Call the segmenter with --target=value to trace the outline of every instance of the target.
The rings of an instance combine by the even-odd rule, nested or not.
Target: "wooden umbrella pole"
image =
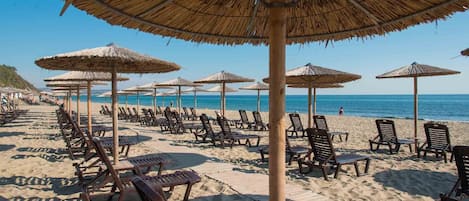
[[[118,102],[117,97],[117,84],[116,79],[117,75],[117,71],[116,67],[113,67],[112,70],[112,115],[113,135],[113,149],[112,151],[114,163],[115,164],[117,165],[119,160],[118,155],[119,146],[118,148],[119,143],[118,132],[118,119],[117,106]]]
[[[271,126],[269,134],[269,152],[270,156],[269,161],[269,201],[285,201],[285,133],[285,70],[286,22],[286,9],[279,7],[269,8],[269,27],[270,31],[269,36],[269,76],[271,80],[269,87],[269,122]]]
[[[415,150],[417,150],[418,144],[417,139],[418,125],[418,86],[417,77],[414,77],[414,132],[415,146]]]
[[[125,106],[126,108],[125,109],[129,108],[128,107],[128,95],[125,95]]]
[[[156,88],[154,88],[153,101],[153,111],[156,115],[156,111],[157,103],[156,100],[157,102],[156,97]]]
[[[312,116],[312,88],[310,87],[308,87],[308,122],[307,120],[308,124],[308,128],[312,128],[311,124]]]
[[[260,89],[258,89],[257,92],[257,112],[260,112]]]
[[[225,109],[226,103],[225,96],[226,96],[225,94],[226,90],[225,92],[226,87],[226,83],[224,81],[222,84],[222,115],[225,116]]]
[[[77,124],[79,128],[81,124],[80,123],[80,86],[77,86],[77,98],[76,102],[77,114]]]
[[[72,102],[71,95],[71,89],[69,89],[68,98],[68,111],[71,118],[72,116],[72,111],[71,106]]]
[[[317,88],[314,88],[313,91],[313,98],[314,96],[313,103],[313,116],[316,115],[316,108],[317,98],[317,94],[316,92]]]
[[[196,90],[194,90],[194,109],[198,108],[197,107],[197,97]]]
[[[87,82],[87,106],[88,122],[88,130],[91,135],[92,133],[92,126],[91,109],[91,82],[89,79]]]
[[[178,86],[178,101],[177,99],[178,105],[178,113],[181,114],[181,86]]]
[[[139,93],[138,90],[136,96],[137,94],[137,109],[136,113],[137,117],[139,116],[140,108],[140,104]]]

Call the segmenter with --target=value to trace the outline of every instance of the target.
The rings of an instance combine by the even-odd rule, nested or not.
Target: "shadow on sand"
[[[6,151],[14,148],[15,147],[17,146],[10,144],[0,144],[0,151]]]
[[[9,185],[21,186],[22,187],[32,189],[44,191],[53,191],[57,195],[69,195],[74,194],[80,192],[80,189],[76,182],[78,181],[76,178],[72,179],[65,178],[43,177],[45,178],[35,177],[14,176],[12,177],[0,177],[0,186]]]
[[[394,188],[400,191],[406,192],[412,195],[428,196],[438,200],[439,194],[445,192],[449,191],[451,187],[457,181],[457,176],[449,173],[443,172],[439,172],[424,170],[402,169],[404,170],[391,170],[379,172],[373,176],[375,181],[383,184],[383,186],[388,187]]]
[[[165,169],[171,170],[175,170],[187,168],[191,168],[202,164],[209,161],[214,162],[219,162],[221,161],[217,158],[210,158],[203,155],[191,153],[174,153],[168,152],[164,154],[172,161]]]
[[[0,132],[0,137],[9,137],[23,135],[26,133],[24,132]]]

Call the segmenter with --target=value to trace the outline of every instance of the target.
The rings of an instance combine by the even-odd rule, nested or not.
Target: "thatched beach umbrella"
[[[152,101],[153,107],[153,111],[156,112],[157,102],[156,96],[157,92],[157,89],[166,89],[171,88],[173,87],[162,86],[158,86],[159,83],[157,82],[153,82],[151,83],[146,84],[139,86],[142,88],[152,89],[153,90],[152,95],[153,100]],[[145,94],[149,94],[151,93],[147,93]]]
[[[257,92],[257,112],[261,111],[260,110],[260,91],[263,90],[269,90],[269,86],[260,82],[257,82],[254,84],[243,87],[242,87],[239,89],[246,90],[256,90]]]
[[[149,56],[143,55],[125,48],[119,47],[113,44],[111,44],[106,46],[60,54],[53,56],[41,58],[35,61],[35,64],[43,68],[54,70],[71,70],[97,72],[111,72],[112,84],[112,101],[113,141],[114,145],[113,150],[113,155],[114,163],[118,164],[118,117],[117,98],[116,94],[117,90],[117,73],[161,73],[174,71],[180,69],[180,66],[174,63],[169,62],[157,59]]]
[[[134,92],[136,94],[137,98],[137,116],[140,111],[140,93],[152,92],[152,90],[147,88],[143,88],[140,86],[135,86],[133,87],[132,87],[122,90],[124,92]],[[127,102],[127,98],[126,97],[126,102]],[[126,103],[126,108],[127,106],[127,104]]]
[[[226,87],[226,83],[233,83],[248,82],[252,82],[255,80],[248,78],[247,78],[231,73],[225,71],[221,71],[221,72],[216,73],[201,79],[194,81],[194,83],[198,83],[213,84],[217,83],[221,84],[221,100],[220,111],[223,116],[225,113],[226,100],[225,95],[226,90],[224,90]]]
[[[125,96],[125,108],[128,108],[128,96],[131,95],[135,95],[136,93],[137,92],[127,91],[119,90],[121,91],[117,91],[116,93],[119,97],[121,95]]]
[[[313,65],[310,63],[287,71],[286,74],[286,84],[309,85],[313,86],[314,85],[343,83],[356,80],[361,78],[362,76],[354,74],[335,70],[318,66]],[[312,121],[312,103],[311,98],[312,90],[316,88],[313,87],[308,87],[308,127],[311,128],[312,124],[311,119]],[[269,78],[264,78],[263,81],[269,83]]]
[[[189,88],[185,90],[182,91],[187,92],[193,92],[193,98],[194,104],[194,108],[197,109],[197,92],[207,92],[207,90],[203,88],[197,87],[192,87],[190,88]]]
[[[418,117],[418,85],[417,78],[419,77],[434,76],[438,76],[455,74],[459,74],[460,72],[452,70],[436,67],[424,64],[419,64],[415,62],[410,65],[407,65],[402,67],[380,75],[375,77],[379,79],[384,78],[413,78],[414,84],[414,130],[415,148],[417,151],[417,133],[418,129],[417,125]]]
[[[306,43],[313,41],[322,41],[327,42],[345,39],[383,35],[388,32],[400,31],[410,26],[446,17],[457,11],[463,11],[469,9],[469,2],[465,0],[386,0],[378,1],[374,0],[322,1],[292,0],[274,0],[224,1],[220,0],[208,1],[197,0],[191,1],[146,1],[140,0],[107,1],[67,0],[61,12],[62,15],[70,4],[90,14],[105,20],[109,23],[160,35],[178,38],[190,41],[232,45],[245,43],[270,45],[269,54],[270,59],[269,66],[272,81],[269,92],[269,118],[270,124],[269,145],[269,183],[270,201],[285,200],[285,138],[284,134],[285,126],[285,44]]]
[[[344,85],[336,84],[316,84],[310,83],[308,84],[296,84],[288,85],[288,87],[293,88],[307,88],[308,90],[308,127],[311,128],[312,126],[311,120],[312,118],[316,113],[316,102],[317,104],[316,97],[316,92],[317,88],[342,88],[343,86]],[[311,104],[311,89],[313,89],[313,104]],[[311,110],[311,105],[312,107],[312,113]]]
[[[181,98],[181,87],[184,86],[200,86],[199,84],[195,84],[194,82],[179,77],[177,78],[163,82],[160,83],[155,86],[163,86],[170,87],[172,86],[177,87],[177,102],[178,112],[181,113],[181,103],[182,105]]]
[[[469,56],[469,48],[466,49],[462,51],[461,50],[461,55],[465,56]]]
[[[72,71],[56,76],[44,79],[44,81],[77,81],[86,82],[85,86],[87,87],[87,109],[88,121],[88,125],[87,127],[89,132],[92,133],[92,121],[91,116],[92,112],[91,105],[91,86],[97,84],[97,82],[104,81],[112,81],[112,77],[111,73],[103,72],[93,72],[75,71]],[[117,75],[116,81],[124,81],[128,80],[128,78]]]

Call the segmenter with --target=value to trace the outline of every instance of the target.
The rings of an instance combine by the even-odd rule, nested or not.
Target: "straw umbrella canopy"
[[[469,56],[469,48],[466,49],[462,51],[461,50],[461,55],[465,56]]]
[[[172,86],[177,87],[177,102],[178,112],[181,113],[181,103],[182,105],[181,98],[181,87],[184,86],[190,86],[188,87],[196,86],[200,86],[199,84],[195,84],[194,82],[179,77],[177,78],[163,82],[160,83],[155,86]]]
[[[441,76],[446,75],[459,74],[460,72],[452,70],[436,67],[424,64],[420,64],[415,62],[411,64],[404,66],[383,74],[376,76],[377,79],[388,78],[413,78],[414,84],[414,133],[415,145],[415,149],[417,149],[417,136],[418,128],[417,124],[418,118],[418,77],[435,76]]]
[[[293,88],[307,88],[308,90],[308,127],[312,127],[311,122],[312,117],[311,114],[311,107],[312,105],[312,113],[313,117],[316,113],[316,102],[317,104],[316,97],[316,92],[317,88],[342,88],[343,86],[344,85],[336,84],[316,84],[309,83],[305,84],[296,84],[288,85],[288,87]],[[310,91],[311,87],[313,90],[313,104],[311,105],[311,95]]]
[[[101,94],[96,97],[111,97],[112,93],[113,92],[110,91],[102,93]]]
[[[239,89],[246,90],[256,90],[257,92],[257,112],[261,111],[260,110],[260,91],[263,90],[269,90],[269,86],[260,82],[257,82],[254,84],[243,87],[242,87]]]
[[[197,109],[197,92],[207,92],[207,90],[203,88],[197,87],[192,87],[190,88],[189,88],[185,90],[182,91],[187,92],[193,92],[193,98],[194,104],[194,108]]]
[[[327,42],[351,38],[368,37],[375,35],[383,35],[388,32],[399,31],[411,26],[447,17],[455,12],[467,10],[469,6],[469,2],[465,0],[416,0],[412,1],[404,0],[389,0],[377,1],[373,0],[323,1],[290,0],[210,1],[195,0],[191,1],[153,1],[129,0],[124,3],[120,1],[104,1],[66,0],[61,15],[71,5],[107,22],[114,25],[119,25],[150,33],[192,41],[219,44],[270,44],[269,54],[270,60],[269,64],[270,76],[273,80],[270,86],[269,103],[270,110],[269,115],[270,126],[269,145],[269,200],[285,200],[285,138],[283,134],[285,127],[285,44],[306,43],[313,41],[322,41]]]
[[[121,91],[128,92],[134,92],[137,96],[137,116],[139,111],[140,113],[140,98],[139,96],[141,92],[144,93],[148,92],[152,92],[152,90],[147,88],[143,88],[140,86],[135,86],[128,88]],[[127,103],[127,100],[126,101]]]
[[[152,95],[153,101],[152,99],[153,107],[153,111],[156,111],[157,103],[156,95],[157,93],[157,89],[166,89],[171,88],[173,87],[163,86],[158,86],[159,83],[157,82],[152,82],[147,84],[141,85],[141,89],[142,88],[152,89],[153,91]],[[150,93],[145,93],[148,94]]]
[[[117,89],[117,73],[161,73],[174,71],[180,69],[180,66],[174,63],[168,62],[135,52],[129,49],[120,47],[114,44],[110,44],[106,46],[81,50],[67,53],[59,54],[52,56],[41,58],[35,61],[35,64],[43,68],[54,70],[71,70],[95,72],[111,72],[112,88],[112,103],[113,141],[114,145],[113,150],[118,150],[118,118],[117,99],[116,95]],[[118,151],[113,151],[114,164],[118,163]]]
[[[335,70],[318,66],[313,65],[310,63],[287,71],[286,74],[286,84],[292,84],[309,85],[313,86],[314,85],[339,83],[343,83],[356,80],[361,78],[361,76],[354,74]],[[312,127],[312,121],[311,123],[313,113],[312,110],[312,103],[311,99],[314,88],[314,94],[316,89],[317,88],[312,87],[308,87],[308,127]],[[269,78],[264,78],[263,81],[269,83]]]
[[[204,83],[209,84],[220,83],[222,88],[221,93],[221,102],[220,106],[221,114],[224,115],[225,111],[226,101],[225,94],[225,90],[222,90],[226,88],[226,83],[233,83],[248,82],[252,82],[255,80],[248,78],[247,78],[231,73],[224,71],[222,71],[208,76],[199,80],[195,81],[195,83]]]

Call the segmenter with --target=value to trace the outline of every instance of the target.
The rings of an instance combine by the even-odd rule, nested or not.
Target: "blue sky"
[[[193,43],[149,34],[117,26],[112,26],[71,6],[61,18],[58,14],[63,5],[62,0],[23,0],[1,0],[0,5],[1,20],[0,24],[0,63],[15,66],[23,77],[38,87],[44,87],[44,78],[64,73],[61,71],[51,71],[40,68],[34,64],[34,60],[40,57],[87,48],[102,46],[112,42],[135,51],[180,64],[184,68],[180,71],[164,74],[129,75],[130,81],[119,83],[119,88],[124,88],[153,81],[165,81],[179,76],[192,80],[200,79],[210,74],[223,70],[260,80],[268,75],[268,48],[264,46],[223,46]],[[287,46],[287,70],[308,63],[362,75],[362,79],[345,85],[343,89],[329,89],[319,90],[319,94],[412,94],[412,79],[399,79],[377,80],[375,76],[401,66],[416,62],[462,71],[460,75],[424,78],[419,81],[419,92],[425,94],[469,94],[469,57],[458,56],[461,50],[469,47],[469,12],[455,14],[447,20],[434,23],[415,26],[401,32],[390,33],[384,36],[377,36],[370,39],[356,39],[336,42],[326,47],[324,43],[313,43],[302,45]],[[300,89],[288,89],[288,94],[303,94],[307,91]],[[249,94],[254,92],[247,91],[239,93]],[[240,87],[242,83],[231,87]],[[110,88],[108,85],[99,89]]]

